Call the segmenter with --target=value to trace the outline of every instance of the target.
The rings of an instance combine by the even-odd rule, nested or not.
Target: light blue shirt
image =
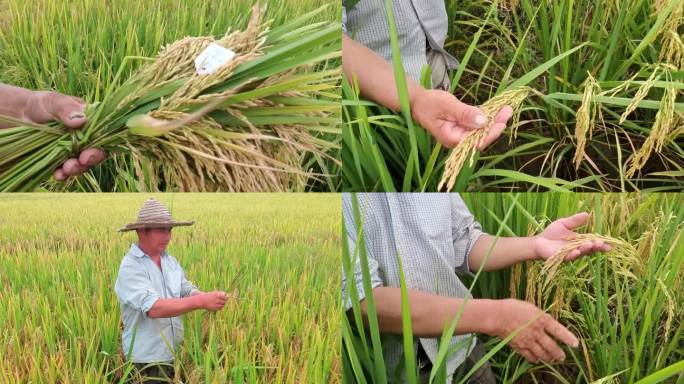
[[[115,286],[115,290],[121,306],[121,312],[124,328],[122,337],[123,351],[127,358],[135,363],[170,362],[174,360],[174,353],[178,350],[183,339],[183,326],[182,317],[162,318],[148,318],[147,313],[159,298],[178,298],[190,296],[193,290],[198,290],[195,286],[185,278],[185,273],[175,258],[167,253],[162,254],[161,261],[161,270],[136,244],[132,244],[130,249],[122,260]]]

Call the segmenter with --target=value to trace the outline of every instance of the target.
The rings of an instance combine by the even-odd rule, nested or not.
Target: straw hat
[[[166,207],[158,201],[150,197],[144,204],[138,213],[137,221],[126,225],[117,231],[122,232],[146,228],[169,228],[179,226],[189,226],[195,223],[192,221],[182,221],[178,222],[173,220],[170,213]]]

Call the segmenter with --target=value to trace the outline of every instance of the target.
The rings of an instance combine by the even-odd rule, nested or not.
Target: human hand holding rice
[[[17,119],[13,122],[0,122],[0,128],[6,128],[17,125],[39,125],[53,121],[60,121],[67,129],[80,129],[88,122],[85,113],[86,105],[85,101],[79,98],[55,92],[43,91],[33,91],[0,83],[0,98],[4,100],[0,107],[0,114],[4,114],[11,118]],[[104,160],[106,154],[99,148],[86,148],[76,157],[69,158],[55,170],[53,175],[57,180],[62,181],[71,176],[80,176],[90,168],[98,164]]]

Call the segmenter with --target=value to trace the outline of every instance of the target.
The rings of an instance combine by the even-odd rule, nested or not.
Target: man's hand
[[[455,147],[471,129],[483,129],[488,123],[488,119],[479,108],[461,102],[453,95],[448,92],[439,90],[428,90],[421,88],[415,88],[411,98],[411,112],[414,119],[443,145],[447,147]],[[484,141],[478,150],[482,150],[498,138],[506,127],[506,123],[512,115],[513,111],[510,106],[505,106],[498,112],[493,125]]]
[[[28,99],[24,112],[24,118],[32,122],[41,124],[54,120],[59,120],[68,127],[74,129],[80,128],[86,123],[85,108],[85,103],[82,99],[53,92],[42,92],[33,92]],[[71,176],[79,176],[86,172],[89,168],[98,164],[104,160],[105,154],[102,150],[95,148],[88,148],[81,152],[78,158],[70,158],[58,169],[53,174],[56,180],[61,181],[65,180]]]
[[[212,291],[214,292],[209,292],[198,295],[200,297],[202,306],[204,308],[211,311],[216,311],[221,310],[224,306],[227,300],[227,296],[225,292],[221,291]]]
[[[556,341],[576,348],[580,344],[576,336],[561,324],[532,304],[524,301],[513,299],[498,300],[497,313],[492,315],[494,325],[490,334],[503,339],[517,330],[518,332],[508,343],[512,348],[530,362],[534,363],[541,362],[559,362],[565,360],[565,354]]]
[[[546,260],[567,244],[568,240],[578,235],[573,230],[586,224],[589,218],[589,214],[584,212],[568,217],[559,219],[553,222],[540,234],[534,237],[535,251],[537,258]],[[588,241],[582,244],[572,251],[566,256],[565,261],[570,261],[595,252],[606,252],[611,250],[611,246],[600,240]]]
[[[22,88],[0,84],[0,100],[8,100],[0,106],[0,113],[32,123],[41,124],[56,120],[60,121],[66,126],[73,129],[81,128],[86,123],[85,108],[86,104],[82,99],[53,92],[43,91],[32,91]],[[78,157],[69,159],[58,169],[54,172],[53,176],[60,181],[64,180],[71,176],[77,176],[86,172],[89,168],[98,164],[105,159],[105,154],[101,149],[91,148],[83,150]]]

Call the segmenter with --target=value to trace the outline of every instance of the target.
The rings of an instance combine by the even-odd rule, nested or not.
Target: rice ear
[[[532,90],[527,87],[520,87],[514,89],[508,90],[492,98],[479,107],[485,114],[489,121],[485,128],[470,130],[465,136],[451,152],[445,163],[445,169],[437,189],[440,190],[446,185],[446,191],[451,191],[460,172],[467,159],[472,164],[477,149],[482,143],[493,126],[496,115],[502,107],[508,105],[514,110],[514,125],[519,116],[519,108],[523,101],[528,97]]]

